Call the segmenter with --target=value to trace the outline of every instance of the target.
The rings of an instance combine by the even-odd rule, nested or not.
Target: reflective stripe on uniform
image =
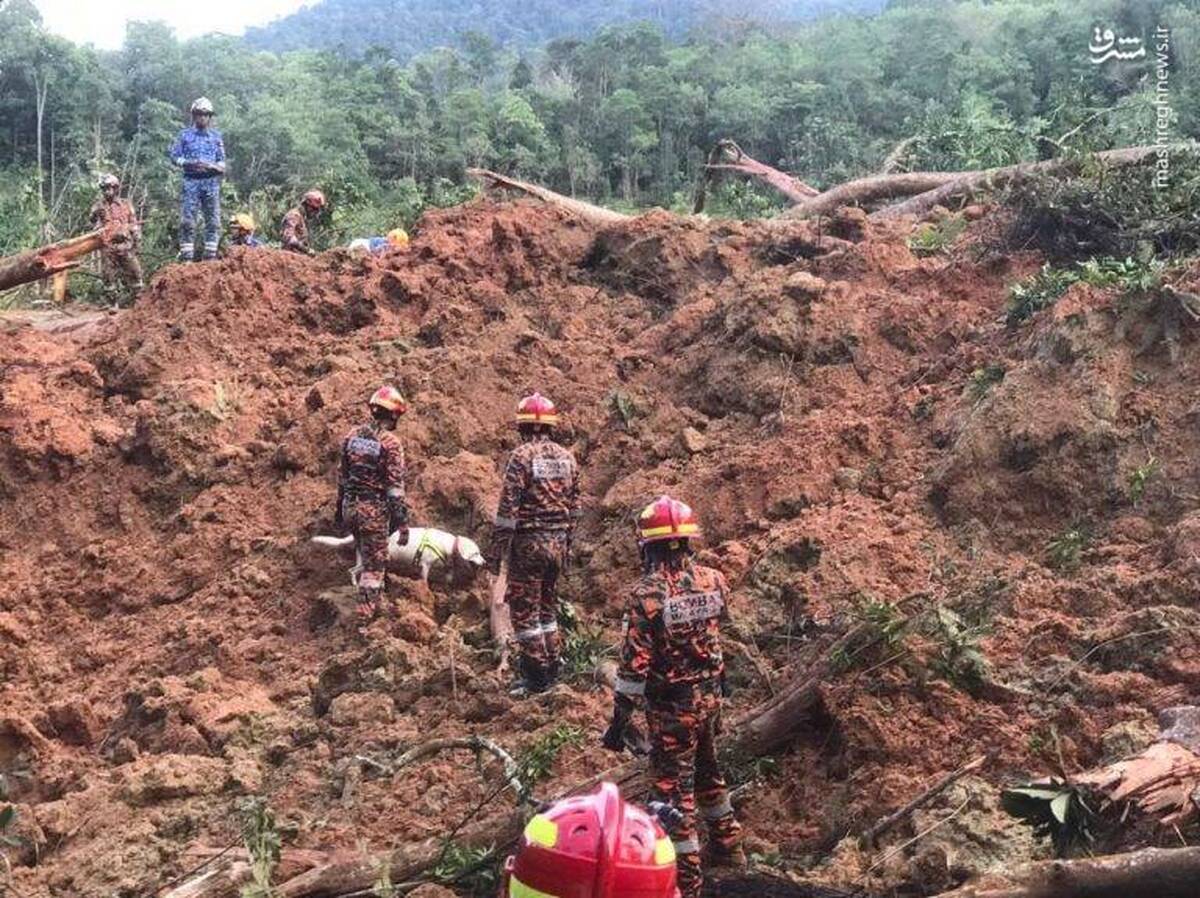
[[[403,498],[404,493],[403,489],[399,488],[393,488],[388,490],[386,494],[388,498]]]
[[[540,639],[542,635],[543,631],[541,626],[538,626],[523,630],[515,634],[518,641],[526,642]]]
[[[663,866],[675,863],[676,857],[675,847],[668,837],[664,837],[657,840],[655,846],[655,863],[661,866]]]
[[[555,620],[554,622],[546,623],[541,625],[541,629],[543,633],[552,633],[557,632],[559,628],[558,624]]]
[[[498,529],[507,530],[515,529],[517,525],[517,519],[497,515],[494,522],[494,526]]]
[[[687,523],[682,523],[677,525],[669,525],[651,528],[640,529],[640,535],[643,537],[650,537],[671,534],[675,534],[681,537],[695,535],[699,532],[699,528],[697,524]]]
[[[558,839],[558,827],[556,823],[544,815],[539,814],[531,818],[524,831],[524,837],[530,842],[546,848],[554,848]]]
[[[700,850],[699,842],[695,838],[678,841],[674,841],[673,844],[677,855],[699,854]]]
[[[646,689],[646,682],[631,680],[618,676],[615,682],[614,689],[618,693],[630,696],[644,696]]]
[[[511,898],[554,898],[554,896],[531,887],[521,882],[514,877],[510,880],[508,893]]]
[[[704,819],[709,820],[715,820],[733,814],[734,810],[729,797],[726,795],[721,802],[707,807],[701,806],[700,810]]]

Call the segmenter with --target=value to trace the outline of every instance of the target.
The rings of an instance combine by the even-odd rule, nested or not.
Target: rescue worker
[[[267,244],[255,234],[256,224],[252,215],[248,213],[237,213],[229,220],[229,243],[234,246],[257,247],[262,247]]]
[[[182,130],[170,151],[173,163],[183,171],[179,241],[179,261],[193,261],[195,256],[194,236],[197,210],[203,213],[205,230],[203,250],[203,259],[216,259],[220,235],[220,188],[225,169],[225,150],[220,132],[210,126],[213,115],[212,102],[201,96],[191,105],[192,127]]]
[[[625,634],[615,691],[612,721],[601,742],[607,748],[621,752],[635,706],[644,702],[650,740],[651,796],[680,810],[683,819],[673,831],[682,898],[697,898],[701,892],[702,876],[696,817],[697,805],[709,828],[708,861],[715,865],[744,865],[740,830],[716,756],[715,737],[719,729],[724,683],[724,666],[720,638],[720,622],[729,620],[728,587],[721,572],[693,562],[689,541],[701,534],[697,519],[690,506],[664,495],[643,509],[636,524],[644,572],[627,605],[624,624]]]
[[[102,277],[106,287],[115,288],[118,280],[123,288],[137,292],[143,288],[143,273],[138,256],[141,238],[141,228],[132,205],[129,201],[120,197],[121,182],[114,174],[103,174],[99,180],[100,197],[91,208],[89,217],[93,228],[104,230],[106,234],[106,241],[101,251]]]
[[[515,855],[507,859],[499,898],[678,898],[674,848],[655,817],[621,799],[617,785],[605,782],[592,794],[564,799],[532,818],[526,827]]]
[[[315,255],[309,244],[308,221],[316,216],[327,205],[325,195],[320,190],[314,189],[305,193],[300,204],[288,210],[283,219],[281,227],[281,236],[283,249],[308,255]]]
[[[359,627],[366,627],[378,616],[386,588],[387,547],[390,533],[398,532],[400,545],[408,539],[405,487],[405,463],[403,447],[394,433],[400,416],[407,411],[406,401],[396,388],[384,385],[369,398],[370,421],[352,430],[343,441],[342,445],[335,521],[339,527],[348,527],[355,537],[362,568],[358,578],[359,599],[356,611]]]
[[[516,420],[522,443],[512,453],[506,465],[488,561],[491,572],[497,575],[505,558],[509,560],[506,601],[509,606],[518,652],[518,680],[512,692],[517,697],[545,691],[556,683],[561,667],[557,614],[557,579],[567,564],[574,528],[580,512],[578,468],[572,453],[551,439],[552,428],[558,423],[557,410],[551,401],[536,392],[523,398],[517,406]]]

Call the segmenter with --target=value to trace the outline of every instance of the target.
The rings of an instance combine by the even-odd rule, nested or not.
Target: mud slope
[[[973,231],[950,257],[914,258],[903,225],[870,225],[857,213],[783,232],[751,225],[685,222],[656,213],[600,233],[540,206],[477,204],[427,215],[409,252],[370,262],[331,252],[313,260],[267,251],[162,272],[132,311],[64,335],[10,324],[0,338],[0,773],[18,813],[12,881],[23,897],[148,895],[196,862],[195,848],[237,840],[236,801],[266,795],[294,848],[386,847],[444,832],[472,807],[481,787],[469,757],[438,757],[392,779],[358,774],[354,755],[387,756],[432,736],[480,732],[516,752],[567,725],[588,735],[555,762],[546,794],[612,765],[595,743],[609,700],[582,676],[567,690],[514,706],[486,648],[485,584],[396,584],[400,615],[364,648],[344,624],[346,560],[310,546],[308,536],[330,531],[336,443],[376,384],[393,379],[412,400],[399,432],[410,452],[414,519],[484,537],[517,396],[536,387],[559,401],[585,474],[586,511],[569,598],[615,642],[622,594],[636,574],[629,515],[663,489],[693,500],[708,527],[707,551],[736,582],[740,623],[777,669],[853,620],[909,624],[896,639],[857,646],[826,693],[830,721],[802,737],[740,795],[754,849],[795,859],[827,846],[908,800],[932,777],[987,750],[991,784],[1025,771],[1096,763],[1116,740],[1200,688],[1196,406],[1200,358],[1186,332],[1173,362],[1150,311],[1120,312],[1112,295],[1076,291],[1017,331],[1003,325],[1006,286],[1041,263],[1036,257],[996,258],[972,252]],[[738,662],[733,716],[765,695],[755,670]],[[918,857],[901,854],[876,874],[934,884]],[[992,861],[965,858],[939,868],[949,879]],[[840,857],[828,880],[856,879],[856,858]]]

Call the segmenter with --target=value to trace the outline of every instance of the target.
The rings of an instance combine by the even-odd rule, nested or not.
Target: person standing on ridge
[[[210,126],[213,115],[212,101],[200,96],[191,106],[192,127],[182,130],[170,151],[173,163],[183,171],[179,241],[179,261],[193,261],[195,250],[194,242],[196,213],[199,209],[204,216],[205,232],[203,254],[205,260],[216,259],[220,235],[220,188],[225,169],[225,151],[221,133]]]
[[[689,542],[701,533],[697,519],[690,506],[664,495],[643,509],[636,524],[644,572],[627,605],[624,624],[625,635],[616,682],[612,720],[601,742],[608,749],[621,752],[635,706],[644,702],[650,739],[651,797],[680,811],[683,819],[673,830],[681,898],[699,898],[703,878],[696,820],[697,805],[709,828],[708,861],[713,865],[744,865],[741,833],[716,756],[715,737],[719,730],[725,672],[720,639],[720,623],[729,620],[727,583],[720,571],[695,564]]]
[[[305,193],[300,204],[288,210],[282,221],[281,230],[282,249],[308,255],[316,255],[310,246],[308,224],[309,220],[315,218],[328,203],[321,190],[313,189]]]
[[[91,207],[89,216],[92,227],[106,231],[106,243],[101,251],[102,275],[106,287],[114,287],[116,281],[120,280],[123,287],[138,293],[143,287],[143,273],[138,256],[141,238],[141,228],[132,205],[129,200],[120,198],[120,181],[114,174],[105,174],[100,177],[98,185],[102,195]]]
[[[488,558],[489,570],[497,575],[505,558],[509,560],[506,601],[509,606],[518,650],[518,681],[512,694],[522,696],[547,690],[556,683],[561,667],[557,614],[557,581],[568,560],[574,529],[580,513],[578,466],[571,452],[551,439],[552,428],[559,422],[553,402],[536,392],[521,399],[515,415],[522,443],[513,451],[507,463]]]
[[[355,537],[362,568],[358,576],[359,599],[356,611],[360,629],[368,626],[379,614],[381,601],[385,596],[389,535],[396,531],[401,546],[408,540],[404,450],[395,432],[400,416],[407,412],[407,403],[399,391],[392,386],[381,386],[369,399],[370,421],[353,429],[342,442],[335,521],[339,528],[348,527]]]

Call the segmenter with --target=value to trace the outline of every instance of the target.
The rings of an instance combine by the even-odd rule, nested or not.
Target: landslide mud
[[[131,311],[56,333],[9,321],[0,335],[0,776],[18,816],[11,883],[22,897],[148,895],[196,863],[198,849],[236,842],[238,798],[265,795],[293,849],[384,848],[444,833],[475,805],[483,787],[470,756],[441,755],[390,778],[360,773],[356,755],[386,758],[432,737],[480,733],[516,753],[564,725],[583,729],[586,741],[560,755],[540,792],[549,795],[614,764],[597,744],[610,699],[585,676],[544,698],[513,704],[487,647],[486,583],[396,581],[399,615],[362,645],[346,625],[348,559],[307,541],[331,530],[337,442],[380,381],[397,382],[412,404],[398,431],[409,452],[412,519],[482,539],[495,502],[515,398],[535,387],[558,401],[584,474],[585,513],[567,598],[615,644],[623,595],[637,574],[630,515],[661,490],[693,500],[706,523],[706,553],[737,585],[735,613],[781,684],[813,645],[859,620],[908,619],[904,639],[859,645],[824,690],[828,719],[805,728],[789,751],[736,777],[760,776],[738,794],[752,849],[763,856],[811,857],[905,803],[940,774],[987,752],[986,782],[1100,762],[1116,738],[1200,688],[1196,635],[1200,545],[1194,401],[1200,370],[1191,336],[1159,340],[1159,311],[1123,309],[1112,295],[1079,287],[1019,330],[1004,326],[1006,288],[1042,260],[984,252],[977,221],[949,256],[914,257],[903,225],[876,225],[849,211],[817,228],[689,221],[654,213],[602,232],[540,205],[479,203],[426,215],[410,250],[371,261],[334,252],[310,259],[265,250],[161,272]],[[735,657],[733,718],[768,694],[757,670]],[[873,860],[843,849],[819,876],[839,884],[859,881]],[[934,882],[910,851],[872,875]],[[949,638],[937,608],[953,609],[970,636]],[[1074,559],[1047,550],[1068,532],[1081,533]],[[943,859],[936,875],[951,880],[970,871]],[[980,652],[984,664],[963,667],[967,648]]]

